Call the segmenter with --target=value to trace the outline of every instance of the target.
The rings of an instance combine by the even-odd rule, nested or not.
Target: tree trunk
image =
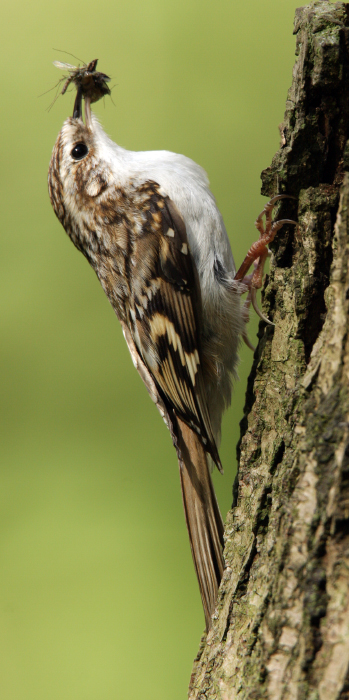
[[[349,700],[349,344],[348,321],[349,288],[348,249],[349,217],[349,121],[349,4],[321,0],[296,11],[297,56],[292,87],[288,94],[284,124],[280,125],[281,145],[270,166],[262,174],[262,193],[269,196],[282,192],[295,196],[298,201],[284,200],[278,218],[296,218],[298,209],[298,227],[284,227],[274,243],[271,270],[264,288],[264,310],[276,327],[260,324],[259,341],[248,386],[239,447],[239,468],[234,490],[234,502],[226,523],[225,569],[213,629],[203,639],[194,667],[189,695],[190,700],[238,700],[268,698],[275,700]]]

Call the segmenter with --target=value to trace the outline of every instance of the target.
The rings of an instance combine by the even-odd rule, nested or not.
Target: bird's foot
[[[284,198],[297,199],[289,195],[281,194],[274,197],[266,204],[263,210],[257,218],[255,225],[260,234],[259,239],[250,248],[242,264],[234,277],[234,281],[240,282],[244,287],[242,292],[248,290],[248,295],[243,308],[243,317],[247,322],[249,314],[249,308],[251,304],[258,315],[263,321],[270,325],[274,325],[262,312],[258,307],[256,298],[257,290],[261,288],[263,280],[264,268],[266,260],[270,253],[268,246],[274,239],[277,232],[286,224],[298,225],[294,220],[288,219],[272,220],[272,212],[277,201]],[[246,333],[243,333],[243,340],[249,347],[253,348],[248,338]],[[253,263],[255,270],[249,275],[246,274]],[[262,218],[265,216],[265,224]]]

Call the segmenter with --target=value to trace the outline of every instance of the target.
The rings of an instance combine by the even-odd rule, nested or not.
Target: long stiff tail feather
[[[204,611],[207,632],[212,624],[212,616],[216,603],[218,589],[222,576],[224,567],[223,552],[223,535],[224,527],[215,494],[205,451],[196,433],[178,418],[179,430],[178,446],[179,450],[179,464],[183,501],[192,554],[198,580]]]

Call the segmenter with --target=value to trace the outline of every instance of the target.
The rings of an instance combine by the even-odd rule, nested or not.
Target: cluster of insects
[[[80,101],[83,98],[88,98],[90,103],[96,102],[104,96],[112,94],[107,84],[110,80],[110,77],[103,73],[95,70],[99,59],[95,59],[89,63],[79,66],[75,66],[68,63],[57,61],[52,62],[59,69],[67,71],[66,75],[56,83],[57,93],[49,109],[53,106],[59,94],[64,95],[70,84],[75,84]],[[59,91],[59,86],[63,83],[62,91]]]

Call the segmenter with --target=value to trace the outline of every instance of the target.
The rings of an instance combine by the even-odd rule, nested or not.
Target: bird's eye
[[[88,153],[88,148],[85,143],[81,142],[82,143],[77,143],[74,147],[71,152],[71,157],[75,160],[80,160],[84,158]]]

